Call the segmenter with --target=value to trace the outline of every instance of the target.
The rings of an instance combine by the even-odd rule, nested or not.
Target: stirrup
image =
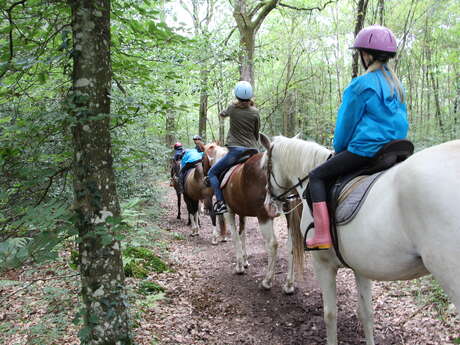
[[[314,251],[327,250],[332,248],[333,246],[333,244],[330,245],[330,247],[324,247],[322,248],[321,246],[315,247],[312,248],[307,246],[306,242],[307,238],[308,231],[314,228],[314,222],[311,222],[307,228],[305,232],[304,239],[303,238],[304,247],[304,251]]]

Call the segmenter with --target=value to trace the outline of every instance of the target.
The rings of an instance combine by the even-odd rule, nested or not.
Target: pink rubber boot
[[[307,240],[307,247],[310,249],[328,249],[332,247],[332,242],[330,232],[330,224],[328,210],[326,202],[317,202],[313,204],[314,232],[314,238]]]

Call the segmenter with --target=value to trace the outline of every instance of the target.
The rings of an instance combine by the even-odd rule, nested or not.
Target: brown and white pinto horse
[[[278,244],[273,227],[273,219],[277,214],[270,213],[264,206],[266,195],[266,189],[267,179],[265,171],[262,169],[261,164],[262,152],[254,155],[245,162],[241,168],[234,172],[223,190],[224,198],[229,211],[224,214],[225,222],[231,229],[236,252],[236,263],[235,272],[242,275],[249,264],[246,250],[245,217],[257,217],[268,255],[268,267],[264,278],[261,284],[264,289],[270,289],[274,275]],[[227,149],[216,144],[212,143],[204,146],[204,150],[203,165],[205,173],[221,158],[227,153]],[[288,247],[290,255],[289,260],[289,270],[287,280],[283,288],[285,293],[289,294],[294,292],[293,278],[294,273],[293,269],[292,240],[289,235]],[[235,218],[236,213],[239,217],[239,230],[236,229]]]
[[[212,199],[213,193],[212,188],[208,187],[204,184],[204,178],[203,165],[199,162],[194,168],[190,169],[185,179],[183,193],[189,215],[189,220],[188,225],[191,225],[192,229],[192,236],[197,236],[198,234],[200,224],[199,223],[198,213],[200,201],[203,201],[206,210],[208,211],[211,218],[213,227],[212,244],[217,244],[220,236],[220,241],[228,241],[225,232],[225,225],[222,216],[219,216],[219,221],[220,233],[218,233],[216,225],[216,216],[212,208]]]

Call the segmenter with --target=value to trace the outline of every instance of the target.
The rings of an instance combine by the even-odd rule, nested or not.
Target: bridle
[[[275,177],[273,173],[272,164],[272,152],[275,144],[272,144],[268,151],[267,156],[267,187],[269,192],[272,199],[277,201],[286,202],[289,197],[291,192],[300,185],[302,187],[303,182],[305,182],[309,178],[309,174],[302,178],[298,178],[298,182],[290,187],[283,186],[279,184]],[[280,188],[286,190],[282,193],[276,196],[273,192],[273,189],[271,183],[271,178],[272,176],[276,185]]]

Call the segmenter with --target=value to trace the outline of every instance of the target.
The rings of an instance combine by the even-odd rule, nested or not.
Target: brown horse
[[[199,223],[198,213],[200,201],[203,201],[206,210],[210,215],[213,227],[212,244],[217,244],[220,236],[220,241],[228,241],[225,232],[225,225],[222,216],[219,216],[220,235],[218,232],[216,225],[216,216],[212,208],[212,199],[213,193],[212,189],[204,184],[204,178],[203,165],[199,163],[189,171],[185,179],[184,186],[184,200],[186,203],[189,216],[189,221],[188,225],[192,225],[192,236],[197,236],[198,234],[200,224]]]
[[[226,224],[229,224],[231,229],[236,251],[236,266],[235,270],[237,274],[243,274],[245,270],[249,265],[246,252],[245,229],[245,217],[257,217],[262,234],[264,239],[266,251],[268,252],[268,268],[265,276],[261,284],[264,289],[271,289],[274,274],[278,244],[273,227],[273,218],[278,215],[265,207],[267,177],[265,172],[262,168],[261,163],[262,153],[257,153],[250,158],[239,168],[233,173],[223,190],[224,198],[230,212],[224,214]],[[217,161],[227,153],[227,149],[216,144],[212,143],[203,147],[205,154],[203,160],[204,169],[206,173]],[[292,251],[290,250],[288,277],[283,289],[286,294],[294,293],[293,277],[294,276]],[[235,214],[239,214],[239,231],[237,231],[235,223]],[[292,249],[292,240],[289,236],[288,246]]]
[[[171,161],[170,171],[171,179],[170,186],[174,187],[175,191],[176,191],[177,201],[177,207],[178,211],[176,219],[181,219],[181,201],[182,189],[180,185],[179,179],[180,165],[180,161],[175,161],[173,158]]]

